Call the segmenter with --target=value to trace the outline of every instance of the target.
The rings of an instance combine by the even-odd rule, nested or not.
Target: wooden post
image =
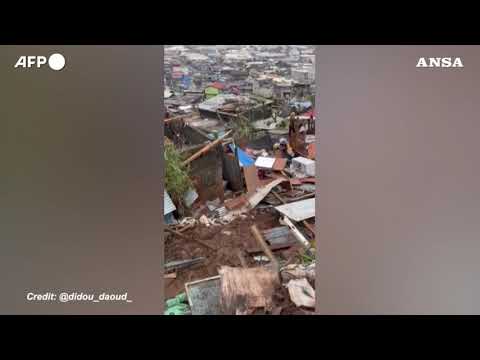
[[[255,238],[265,253],[269,258],[270,259],[274,269],[275,273],[278,273],[279,269],[279,265],[271,250],[266,242],[263,237],[256,225],[251,225],[250,229]]]
[[[233,131],[231,130],[230,130],[222,136],[208,144],[184,161],[183,161],[182,165],[186,165],[192,161],[198,158],[210,150],[218,144]]]
[[[277,192],[272,190],[272,194],[283,204],[286,204],[286,202]]]

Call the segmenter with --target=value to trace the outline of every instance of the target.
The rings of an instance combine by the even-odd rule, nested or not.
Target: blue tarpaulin
[[[242,150],[238,147],[237,146],[237,151],[238,155],[239,163],[241,167],[247,167],[253,165],[254,165],[255,161],[251,158]],[[235,151],[235,147],[233,144],[229,144],[230,148],[234,153]]]

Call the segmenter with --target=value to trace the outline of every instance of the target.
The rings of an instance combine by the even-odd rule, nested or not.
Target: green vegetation
[[[315,262],[315,257],[314,250],[312,247],[313,252],[310,256],[305,253],[300,254],[298,258],[299,261],[302,265],[307,266],[314,262]]]
[[[288,126],[288,121],[286,119],[282,119],[282,120],[277,122],[276,127],[278,129],[286,129]]]
[[[182,207],[184,204],[183,195],[193,186],[189,176],[187,167],[181,164],[183,160],[179,151],[174,146],[172,143],[165,143],[164,152],[166,166],[165,175],[165,183],[166,189],[169,194],[176,205]]]
[[[232,122],[233,136],[235,140],[235,141],[246,140],[252,140],[256,138],[256,129],[254,128],[249,120],[243,117],[240,117]]]
[[[297,254],[296,259],[297,259],[297,263],[304,265],[302,266],[307,266],[315,262],[315,248],[312,247],[310,250],[311,250],[310,254],[308,254],[304,252]]]

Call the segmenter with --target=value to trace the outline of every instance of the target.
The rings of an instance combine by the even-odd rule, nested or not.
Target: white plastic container
[[[292,169],[297,172],[303,173],[307,176],[315,176],[315,161],[308,159],[304,157],[297,157],[292,159]]]

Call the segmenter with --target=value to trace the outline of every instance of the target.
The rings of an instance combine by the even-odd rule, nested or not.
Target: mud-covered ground
[[[226,225],[208,227],[202,224],[198,224],[194,227],[183,232],[184,238],[169,234],[165,241],[165,262],[203,257],[207,258],[203,263],[186,268],[177,270],[175,279],[165,279],[165,298],[170,298],[185,291],[184,285],[185,283],[218,275],[218,268],[224,265],[238,267],[242,266],[237,251],[242,250],[246,261],[249,266],[256,266],[260,265],[244,250],[255,244],[255,240],[250,230],[251,226],[255,224],[261,230],[265,230],[280,226],[278,214],[274,209],[259,209],[248,212],[244,218],[238,218]],[[290,300],[286,289],[279,289],[273,301],[280,307],[276,310],[282,314],[304,314],[303,310],[296,308]],[[275,251],[274,254],[281,260],[290,260],[295,258],[301,250],[299,246],[294,246],[287,249]],[[209,248],[194,240],[198,240],[209,245],[214,249]],[[266,255],[262,252],[257,255]]]

